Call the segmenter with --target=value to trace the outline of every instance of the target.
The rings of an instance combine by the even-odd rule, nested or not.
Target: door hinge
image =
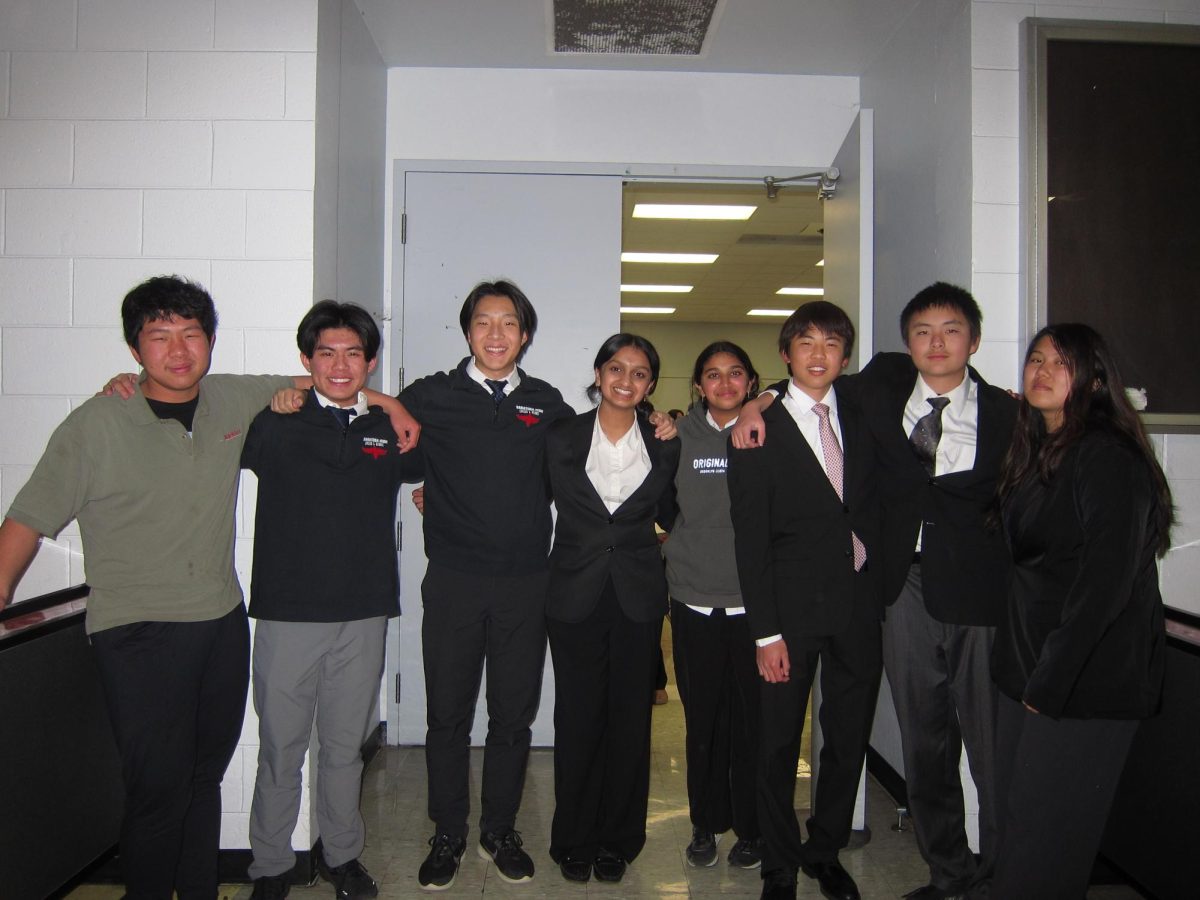
[[[395,676],[395,685],[394,704],[399,705],[401,697],[401,674],[398,672]]]
[[[397,519],[396,526],[396,552],[399,553],[402,549],[402,523]]]
[[[402,245],[406,243],[407,229],[407,215],[405,211],[401,213],[400,241]]]

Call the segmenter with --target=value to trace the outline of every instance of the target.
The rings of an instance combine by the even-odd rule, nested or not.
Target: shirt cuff
[[[782,640],[782,634],[776,634],[763,638],[755,640],[757,647],[765,647],[769,645]]]

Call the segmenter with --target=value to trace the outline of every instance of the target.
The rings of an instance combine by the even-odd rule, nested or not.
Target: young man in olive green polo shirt
[[[246,615],[233,565],[234,517],[242,442],[252,419],[280,388],[311,385],[307,377],[208,375],[217,317],[210,296],[199,285],[164,275],[134,287],[121,304],[125,339],[145,374],[133,397],[99,396],[82,403],[53,433],[41,460],[0,526],[0,609],[9,602],[43,535],[55,535],[74,518],[80,523],[90,594],[86,621],[122,762],[125,796],[120,852],[129,900],[207,900],[216,896],[221,780],[240,735],[248,680],[249,646]]]

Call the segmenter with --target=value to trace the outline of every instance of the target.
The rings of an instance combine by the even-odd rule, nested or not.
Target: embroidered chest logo
[[[539,423],[544,412],[542,408],[531,407],[517,403],[516,408],[517,411],[516,418],[528,427],[532,426]]]
[[[222,441],[228,441],[238,437],[242,434],[241,429],[237,429],[223,435]]]
[[[388,453],[388,442],[385,438],[371,437],[364,437],[363,440],[362,452],[374,459],[379,459],[385,457]]]

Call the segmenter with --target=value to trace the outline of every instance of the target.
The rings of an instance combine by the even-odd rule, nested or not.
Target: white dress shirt
[[[491,394],[491,388],[486,383],[487,376],[476,366],[474,357],[472,357],[467,364],[465,371],[468,376]],[[515,364],[512,370],[504,378],[491,380],[503,380],[509,382],[505,388],[505,396],[511,394],[519,384],[521,379]]]
[[[585,465],[585,472],[609,512],[614,512],[641,484],[651,471],[651,463],[636,418],[628,431],[613,444],[604,433],[597,413],[594,425],[590,450]]]
[[[931,397],[944,396],[950,400],[942,412],[942,434],[935,453],[934,466],[934,477],[971,470],[974,466],[978,433],[978,384],[964,372],[963,381],[952,390],[941,395],[928,386],[920,374],[904,409],[902,426],[906,435],[911,435],[918,420],[934,409],[927,401]],[[914,551],[921,552],[923,532],[923,525],[918,533]]]

